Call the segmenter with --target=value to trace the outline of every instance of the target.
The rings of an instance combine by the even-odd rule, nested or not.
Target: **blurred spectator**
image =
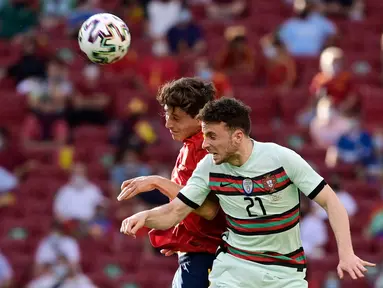
[[[87,277],[81,273],[79,265],[80,261],[80,247],[75,239],[66,235],[63,231],[63,227],[59,223],[54,223],[51,231],[49,235],[42,239],[37,249],[35,260],[35,278],[28,284],[27,288],[53,288],[51,287],[73,288],[78,287],[91,288],[95,287]]]
[[[224,73],[216,71],[209,63],[208,59],[204,57],[200,57],[202,58],[197,59],[195,63],[195,75],[200,78],[206,81],[213,82],[216,89],[216,98],[227,97],[233,97],[233,89],[229,79]]]
[[[323,13],[349,17],[351,20],[362,20],[364,15],[364,0],[320,0],[318,4],[319,8]]]
[[[220,55],[218,59],[217,66],[218,69],[224,71],[229,74],[239,72],[255,73],[256,69],[255,64],[255,56],[247,41],[246,35],[246,31],[245,27],[241,26],[234,26],[227,28],[225,33],[225,37],[227,40],[227,46],[224,50]]]
[[[344,116],[335,109],[332,105],[331,100],[326,97],[322,97],[318,102],[316,109],[316,115],[313,119],[310,124],[310,135],[313,141],[318,147],[325,148],[329,148],[329,147],[337,144],[341,136],[346,133],[350,129],[351,125],[350,119]]]
[[[61,187],[57,193],[54,202],[54,213],[56,218],[59,222],[64,224],[75,233],[79,232],[80,233],[87,232],[88,226],[93,221],[100,220],[95,217],[100,216],[99,209],[106,206],[106,200],[103,196],[100,188],[88,180],[86,168],[83,164],[75,163],[73,167],[71,176],[67,184]]]
[[[27,32],[35,26],[37,25],[37,15],[29,6],[29,2],[25,0],[7,0],[4,5],[0,7],[0,38],[11,39],[15,40],[17,42],[21,40],[25,32]]]
[[[145,20],[145,13],[144,8],[141,2],[143,2],[144,1],[134,0],[123,0],[122,3],[122,7],[123,11],[122,14],[122,18],[124,22],[129,23],[129,25],[141,23]]]
[[[280,92],[286,92],[294,86],[297,76],[296,65],[295,61],[291,56],[281,41],[278,35],[274,35],[271,37],[264,37],[261,41],[261,45],[263,49],[263,53],[266,59],[266,80],[267,86]]]
[[[78,30],[81,26],[85,20],[97,13],[102,13],[103,11],[99,6],[101,5],[100,0],[78,0],[78,1],[77,5],[75,9],[71,11],[67,18],[67,22],[69,31],[69,33],[72,33],[77,39],[77,34]]]
[[[75,239],[65,234],[63,225],[53,221],[50,233],[46,237],[42,239],[38,246],[35,257],[35,264],[34,271],[36,276],[41,276],[47,266],[53,266],[49,267],[60,272],[63,266],[66,268],[68,268],[64,266],[69,266],[78,271],[80,260],[80,247]],[[64,265],[61,262],[62,258],[66,259],[68,263]]]
[[[30,77],[43,78],[45,77],[46,65],[46,61],[38,53],[38,47],[35,35],[31,34],[24,37],[22,45],[23,53],[21,57],[17,62],[10,66],[7,70],[7,76],[12,78],[18,83]],[[20,94],[24,94],[22,90],[18,89]]]
[[[128,149],[119,153],[123,155],[117,155],[117,162],[111,171],[111,180],[117,195],[121,192],[120,188],[123,182],[130,179],[142,176],[152,175],[153,171],[150,166],[143,163],[139,157],[139,155],[136,151],[131,149]],[[167,198],[158,191],[154,190],[152,192],[139,194],[137,198],[140,198],[147,204],[155,206],[155,205],[167,203]]]
[[[312,206],[308,208],[308,213],[303,215],[303,218],[300,223],[302,245],[304,249],[305,253],[308,258],[322,258],[324,255],[324,251],[323,246],[327,243],[328,239],[328,235],[327,228],[323,220],[315,213],[315,210]],[[311,203],[308,205],[312,205]]]
[[[312,94],[317,98],[323,95],[330,97],[335,108],[344,113],[356,113],[358,110],[359,99],[352,81],[352,74],[344,69],[344,55],[342,49],[331,47],[323,51],[320,57],[320,66],[321,72],[316,75],[312,81],[310,89]]]
[[[139,75],[142,77],[144,85],[143,86],[148,88],[151,93],[155,93],[159,86],[168,81],[178,78],[180,72],[179,69],[179,64],[176,59],[175,59],[169,55],[169,48],[166,41],[162,40],[155,40],[152,45],[152,54],[145,57],[140,61],[138,71]]]
[[[77,126],[82,124],[105,125],[108,119],[107,111],[110,101],[110,95],[105,94],[105,87],[103,87],[103,83],[101,77],[101,72],[99,66],[91,64],[84,67],[81,82],[76,84],[76,92],[71,100],[71,111],[68,120],[71,126]]]
[[[36,161],[28,160],[26,157],[22,148],[16,141],[12,141],[11,136],[8,130],[0,126],[0,206],[6,206],[10,205],[14,203],[15,199],[14,195],[11,193],[12,189],[16,188],[20,181],[22,181],[25,175],[36,165]]]
[[[186,54],[199,53],[205,48],[205,44],[203,40],[202,28],[192,21],[192,16],[189,10],[183,9],[179,16],[178,23],[170,29],[167,33],[167,38],[170,49],[173,54]]]
[[[54,58],[48,63],[47,78],[43,80],[39,79],[27,79],[18,84],[25,87],[21,90],[28,92],[28,101],[31,112],[25,121],[23,129],[23,138],[27,146],[37,146],[33,144],[38,144],[39,149],[44,141],[48,146],[66,143],[68,138],[68,129],[65,117],[67,102],[72,92],[72,85],[68,78],[68,71],[65,63],[60,58]]]
[[[66,17],[74,10],[76,6],[77,0],[64,0],[60,1],[52,0],[45,0],[40,2],[40,10],[41,14],[40,19],[41,26],[45,28],[50,28],[56,26],[59,22],[61,20]]]
[[[148,31],[150,38],[157,39],[165,37],[170,28],[176,25],[179,20],[179,16],[182,10],[182,5],[181,1],[177,0],[151,0],[148,4],[147,8],[148,14]]]
[[[6,257],[1,253],[0,254],[0,287],[3,288],[10,288],[12,287],[13,275],[13,271],[11,266]]]
[[[324,48],[330,45],[333,41],[336,34],[336,28],[332,22],[325,17],[316,12],[313,11],[311,3],[306,0],[294,0],[294,10],[295,16],[284,22],[278,32],[279,36],[289,52],[294,56],[318,56]]]
[[[142,176],[147,176],[152,174],[152,171],[150,167],[142,162],[139,158],[138,153],[134,150],[130,149],[126,149],[126,150],[119,153],[122,155],[117,155],[117,162],[111,171],[111,180],[116,190],[119,195],[121,185],[123,181],[137,177]]]
[[[241,16],[245,13],[247,5],[246,4],[246,0],[209,0],[207,4],[207,12],[210,18],[223,19],[237,18]]]
[[[360,119],[354,117],[350,119],[350,129],[340,137],[335,147],[330,147],[327,156],[329,166],[335,166],[339,162],[351,164],[360,165],[365,168],[368,175],[373,176],[380,172],[381,168],[377,162],[372,136],[365,130],[361,126]]]

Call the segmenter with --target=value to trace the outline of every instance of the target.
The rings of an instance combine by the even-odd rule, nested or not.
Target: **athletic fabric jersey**
[[[180,224],[173,228],[164,231],[156,230],[152,230],[149,234],[152,245],[157,248],[168,249],[184,252],[206,252],[214,254],[222,241],[221,236],[224,231],[226,226],[223,212],[221,210],[213,221],[209,221],[193,213],[187,216]],[[203,135],[201,131],[193,136],[185,140],[177,159],[176,164],[173,170],[171,180],[176,183],[184,186],[192,175],[199,161],[205,157],[207,153],[206,149],[202,149]]]
[[[253,141],[254,145],[251,156],[240,168],[227,163],[215,165],[211,155],[207,155],[198,165],[187,185],[180,191],[178,198],[189,206],[195,209],[201,205],[210,191],[217,195],[221,206],[226,215],[227,231],[224,238],[227,252],[239,258],[264,264],[294,267],[300,270],[306,267],[306,260],[300,238],[299,222],[300,214],[299,205],[300,201],[299,190],[312,199],[319,193],[326,184],[322,177],[315,172],[298,154],[291,150],[273,143],[264,143]]]

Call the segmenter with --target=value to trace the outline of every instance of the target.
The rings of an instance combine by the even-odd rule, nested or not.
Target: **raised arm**
[[[124,220],[121,227],[120,231],[126,235],[135,236],[135,235],[139,229],[145,226],[146,227],[159,230],[165,230],[170,228],[181,222],[193,209],[177,198],[169,203],[153,209],[140,212]]]

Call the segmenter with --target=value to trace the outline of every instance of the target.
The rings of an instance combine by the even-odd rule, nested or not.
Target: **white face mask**
[[[166,43],[162,41],[158,41],[154,43],[152,47],[152,51],[153,55],[158,56],[164,56],[168,54],[168,47]]]
[[[263,50],[265,56],[270,59],[276,57],[278,53],[277,49],[273,46],[269,46],[264,49]]]
[[[100,68],[95,65],[89,65],[84,68],[84,76],[89,79],[92,80],[96,80],[100,75]]]
[[[81,175],[74,175],[76,174],[72,175],[71,180],[72,185],[78,187],[84,187],[86,185],[87,181],[86,177],[85,177]]]

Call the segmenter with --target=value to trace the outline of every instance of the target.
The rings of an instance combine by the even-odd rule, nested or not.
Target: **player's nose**
[[[202,144],[202,148],[204,149],[208,149],[208,148],[210,145],[208,142],[206,138],[205,137]]]

